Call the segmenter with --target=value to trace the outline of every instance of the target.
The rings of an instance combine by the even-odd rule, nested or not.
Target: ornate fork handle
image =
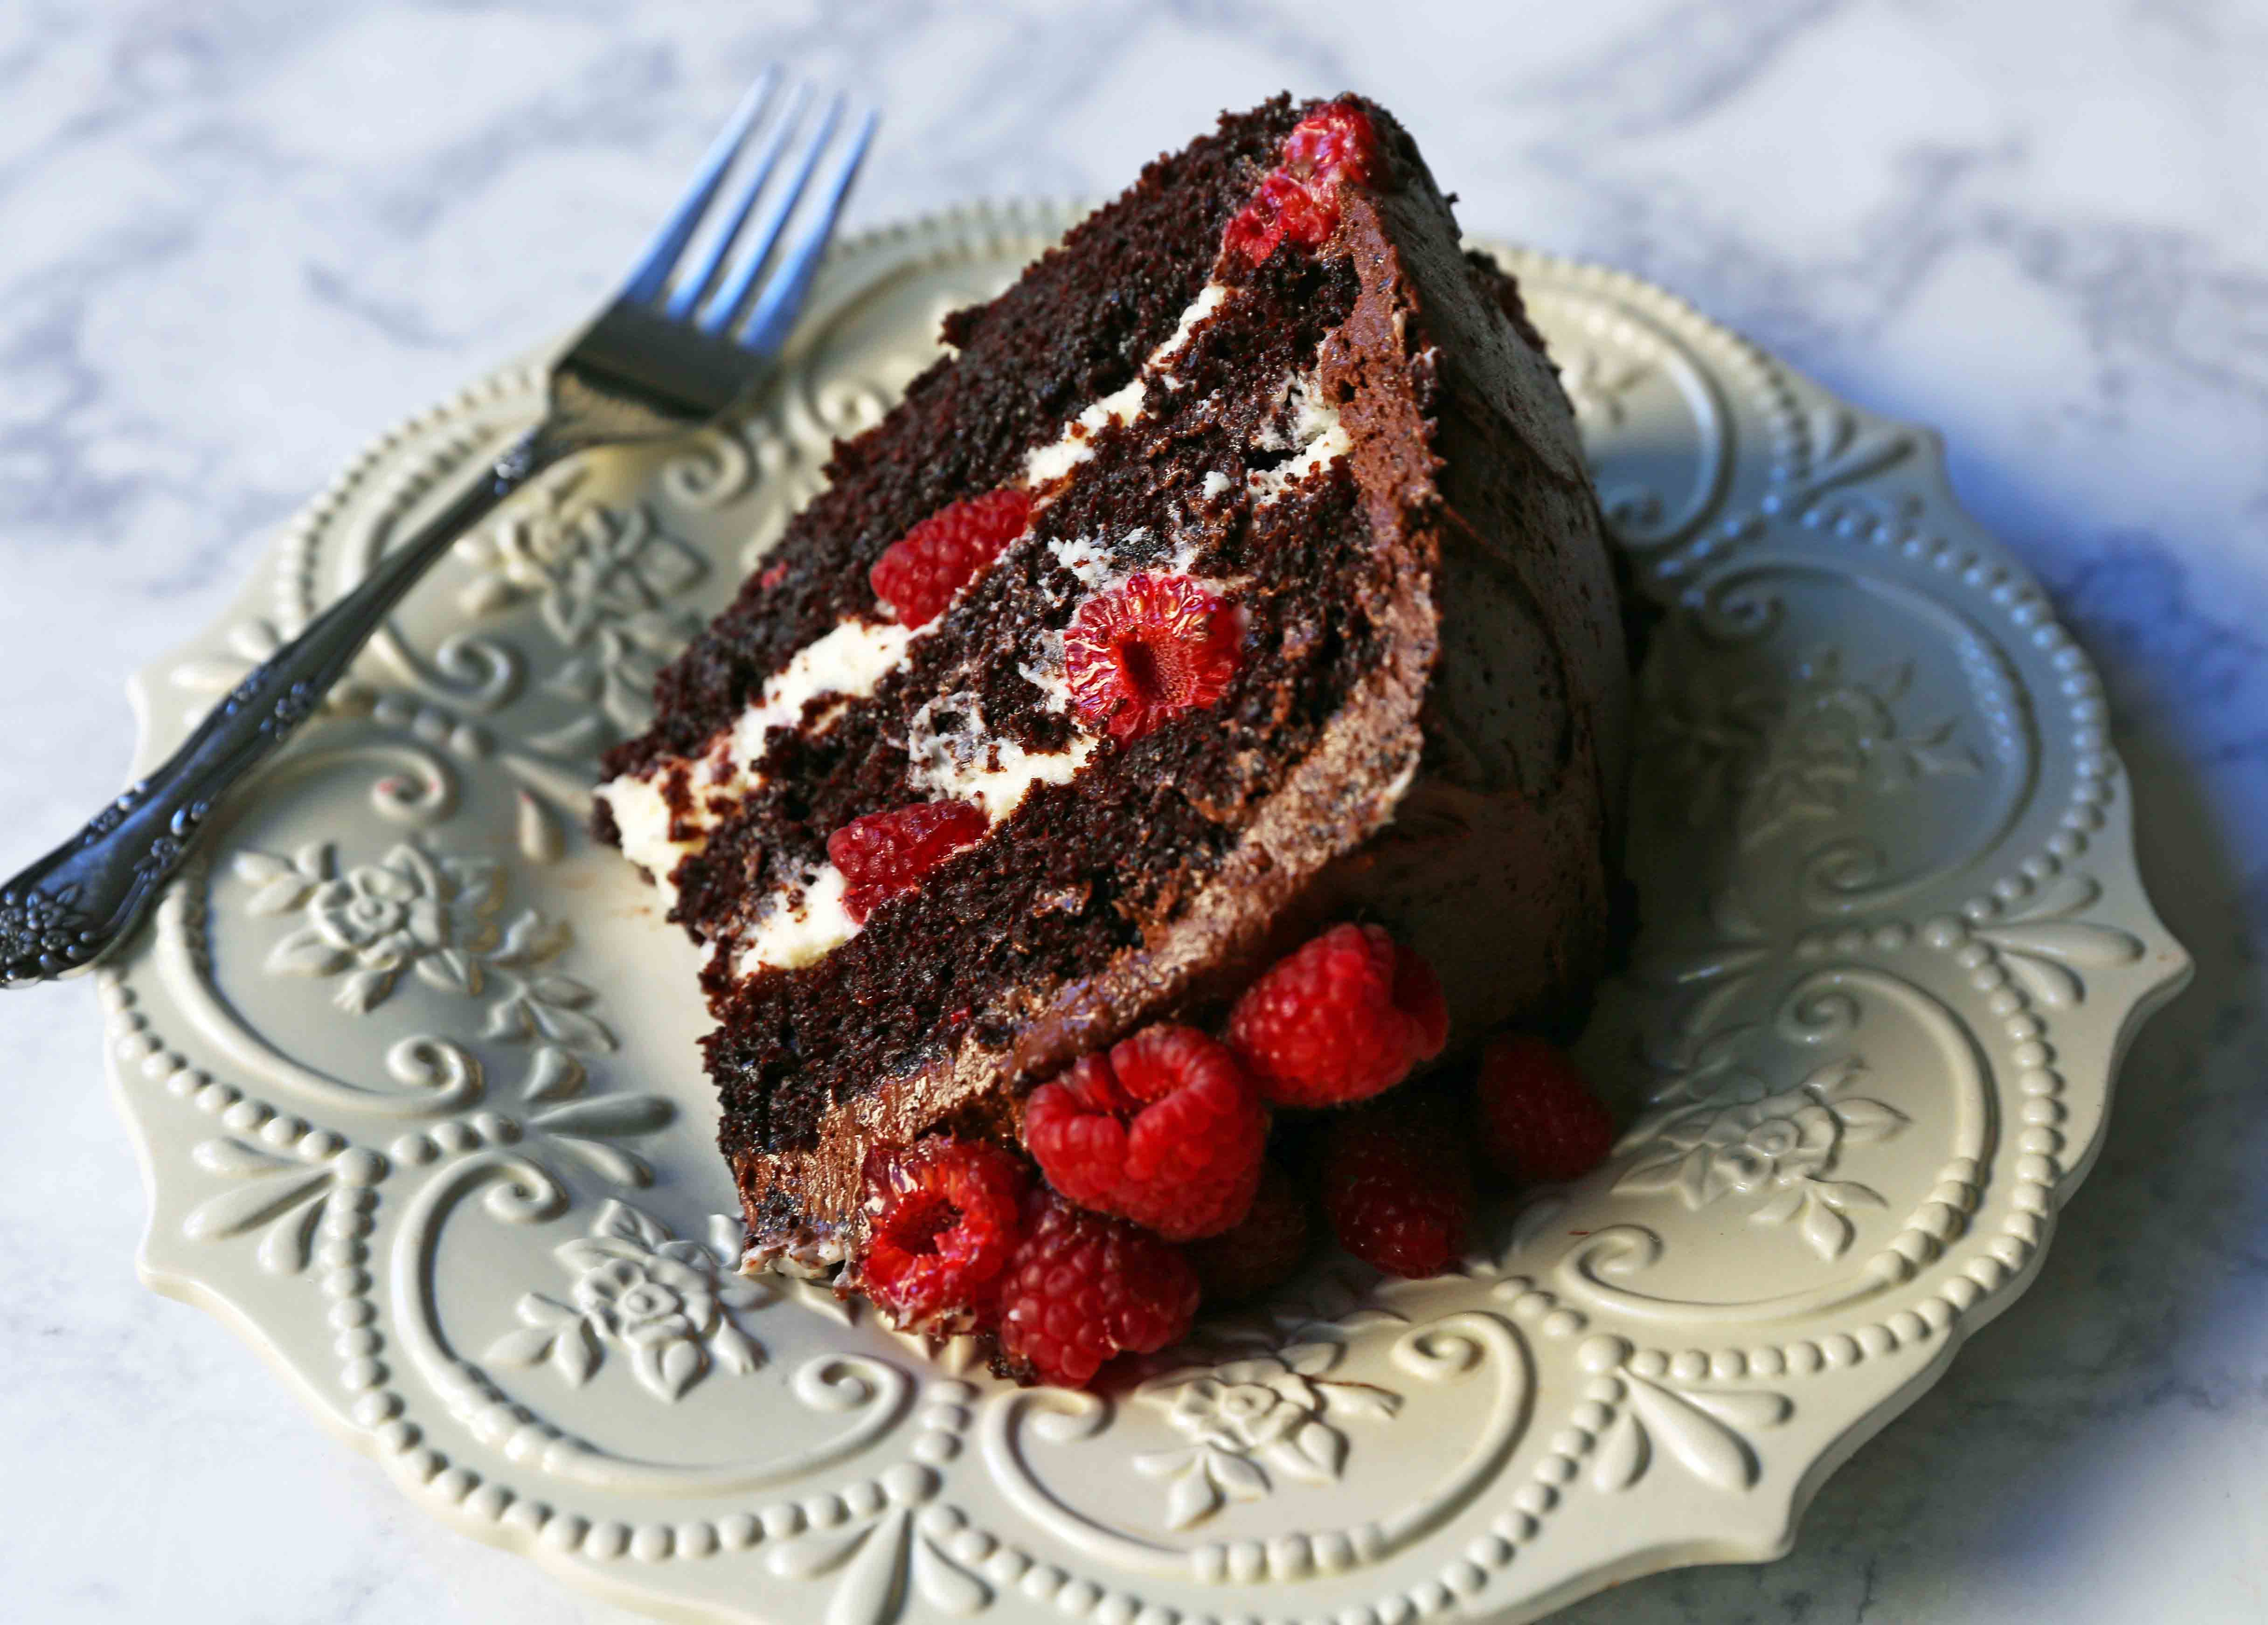
[[[0,984],[45,980],[85,968],[129,935],[186,854],[195,833],[225,792],[266,759],[304,722],[405,593],[452,543],[564,451],[540,428],[520,438],[441,513],[380,559],[363,583],[314,617],[298,636],[251,673],[202,722],[169,759],[94,816],[79,833],[0,887]]]

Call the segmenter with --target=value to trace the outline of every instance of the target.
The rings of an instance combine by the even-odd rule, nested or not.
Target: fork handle
[[[93,816],[80,832],[0,887],[0,985],[19,985],[70,974],[88,967],[131,933],[225,792],[269,756],[312,712],[406,592],[456,540],[563,452],[539,428],[519,438],[438,515],[381,557],[361,584],[314,617],[298,635],[245,677],[165,762]]]

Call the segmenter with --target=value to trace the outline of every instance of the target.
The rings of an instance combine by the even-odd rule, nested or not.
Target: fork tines
[[[843,136],[850,110],[845,94],[832,95],[814,122],[808,116],[817,96],[810,84],[799,81],[782,92],[782,74],[768,67],[752,85],[704,157],[689,188],[655,236],[623,290],[621,299],[762,353],[776,351],[786,337],[874,133],[879,114],[866,108]],[[832,151],[823,180],[813,182]],[[688,254],[696,238],[706,236],[703,246]],[[729,201],[716,207],[732,179]]]

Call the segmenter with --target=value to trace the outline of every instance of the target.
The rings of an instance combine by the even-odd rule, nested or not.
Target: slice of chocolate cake
[[[1570,409],[1507,276],[1461,248],[1455,221],[1407,134],[1381,108],[1355,98],[1300,107],[1279,97],[1155,164],[993,302],[947,320],[953,349],[880,424],[836,449],[830,478],[728,609],[662,677],[656,727],[609,758],[598,826],[662,888],[674,919],[707,946],[708,1057],[756,1262],[821,1270],[862,1254],[868,1152],[942,1135],[1017,1147],[1023,1099],[1074,1061],[1160,1020],[1220,1031],[1231,1001],[1274,956],[1336,920],[1377,923],[1432,964],[1447,994],[1453,1055],[1505,1024],[1550,1031],[1580,1017],[1606,951],[1624,750],[1626,673],[1616,590]]]

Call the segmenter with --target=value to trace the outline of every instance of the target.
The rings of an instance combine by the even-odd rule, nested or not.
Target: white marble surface
[[[664,0],[401,5],[363,0],[9,0],[0,6],[0,868],[58,838],[120,782],[129,740],[123,674],[215,614],[281,518],[376,430],[571,317],[602,289],[755,64],[774,55],[875,90],[890,117],[853,216],[867,222],[978,194],[1106,192],[1212,114],[1277,90],[1365,89],[1403,114],[1474,229],[1627,267],[1666,283],[1857,401],[1942,428],[1959,491],[2040,570],[2112,677],[2155,891],[2199,961],[2198,982],[2137,1048],[2108,1151],[2029,1297],[1822,1492],[1792,1558],[1645,1580],[1570,1611],[1580,1621],[2227,1622],[2268,1619],[2268,14],[2251,0],[1634,1],[1374,6],[1326,0],[996,6]],[[317,1429],[222,1327],[136,1286],[137,1176],[99,1082],[92,1000],[84,985],[0,995],[16,1152],[0,1188],[0,1614],[39,1621],[613,1621],[513,1559],[444,1533]]]

